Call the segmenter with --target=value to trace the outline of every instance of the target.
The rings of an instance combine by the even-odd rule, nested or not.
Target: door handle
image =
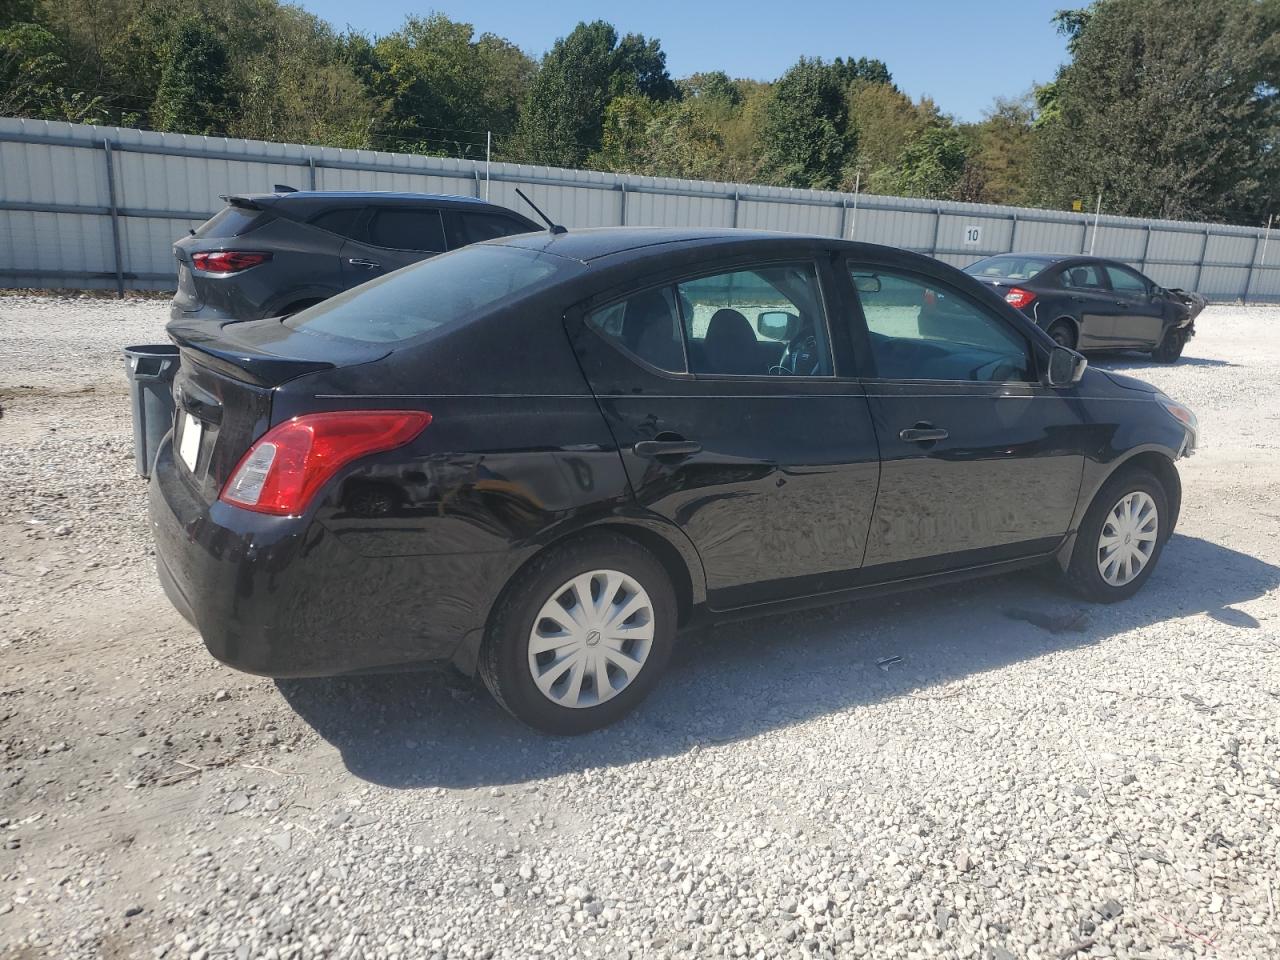
[[[899,435],[900,439],[906,442],[932,442],[947,439],[949,435],[948,431],[928,424],[918,424],[914,427],[901,430]]]
[[[356,267],[372,270],[381,269],[381,264],[364,258],[352,258],[347,260],[349,264]]]
[[[1124,306],[1128,305],[1128,302],[1124,300],[1114,300],[1115,304],[1120,306]]]
[[[635,443],[633,447],[634,453],[639,456],[653,458],[668,456],[687,456],[699,453],[702,449],[702,445],[695,441],[681,439],[677,440],[646,440]]]
[[[1072,301],[1077,302],[1084,302],[1086,298],[1083,296],[1077,295],[1073,295],[1071,298]]]

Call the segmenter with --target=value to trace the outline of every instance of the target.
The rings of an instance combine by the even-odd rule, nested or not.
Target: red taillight
[[[358,458],[400,447],[414,439],[432,421],[432,414],[420,411],[343,411],[298,416],[271,429],[250,448],[232,473],[220,495],[220,499],[241,508],[274,515],[293,516],[301,514],[317,491],[342,467]]]
[[[195,268],[202,271],[220,273],[236,273],[271,260],[273,254],[266,252],[226,251],[196,253],[192,255],[192,262]]]
[[[1005,298],[1006,302],[1018,309],[1022,309],[1028,305],[1036,298],[1036,294],[1030,291],[1017,287],[1013,287],[1006,293]]]

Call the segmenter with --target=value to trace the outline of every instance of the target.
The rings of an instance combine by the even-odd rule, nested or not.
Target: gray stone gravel
[[[1202,453],[1184,464],[1185,515],[1155,577],[1137,598],[1111,608],[1086,607],[1035,575],[729,626],[686,638],[657,694],[627,723],[577,740],[550,740],[515,725],[475,685],[446,673],[273,684],[217,666],[154,585],[141,482],[134,477],[119,345],[158,340],[166,307],[157,304],[0,297],[0,840],[0,957],[346,957],[659,957],[1268,958],[1280,956],[1280,328],[1280,310],[1210,307],[1181,364],[1160,368],[1137,356],[1094,359],[1151,381],[1198,410],[1205,436]]]

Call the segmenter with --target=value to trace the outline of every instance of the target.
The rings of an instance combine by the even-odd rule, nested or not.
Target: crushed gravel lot
[[[1150,584],[1134,599],[1113,607],[1088,607],[1036,574],[717,628],[685,638],[659,691],[627,722],[580,739],[549,739],[516,725],[474,684],[447,672],[279,683],[235,673],[213,661],[155,583],[142,482],[135,477],[121,345],[163,341],[166,303],[0,297],[0,838],[0,958],[653,957],[1277,958],[1280,950],[1280,309],[1211,306],[1178,365],[1161,367],[1136,354],[1091,360],[1151,381],[1199,412],[1203,448],[1181,466],[1186,497],[1180,526]]]

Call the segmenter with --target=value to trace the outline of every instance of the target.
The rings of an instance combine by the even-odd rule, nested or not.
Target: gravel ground
[[[1153,381],[1200,413],[1203,451],[1184,465],[1185,513],[1155,577],[1137,598],[1112,608],[1087,607],[1035,575],[719,628],[687,638],[657,694],[628,722],[581,739],[552,740],[520,728],[473,685],[446,673],[273,684],[216,665],[155,585],[140,481],[134,477],[120,345],[160,340],[166,306],[158,303],[0,298],[0,746],[0,957],[687,957],[1274,958],[1280,947],[1280,310],[1210,307],[1180,364],[1157,368],[1140,356],[1094,359]]]

